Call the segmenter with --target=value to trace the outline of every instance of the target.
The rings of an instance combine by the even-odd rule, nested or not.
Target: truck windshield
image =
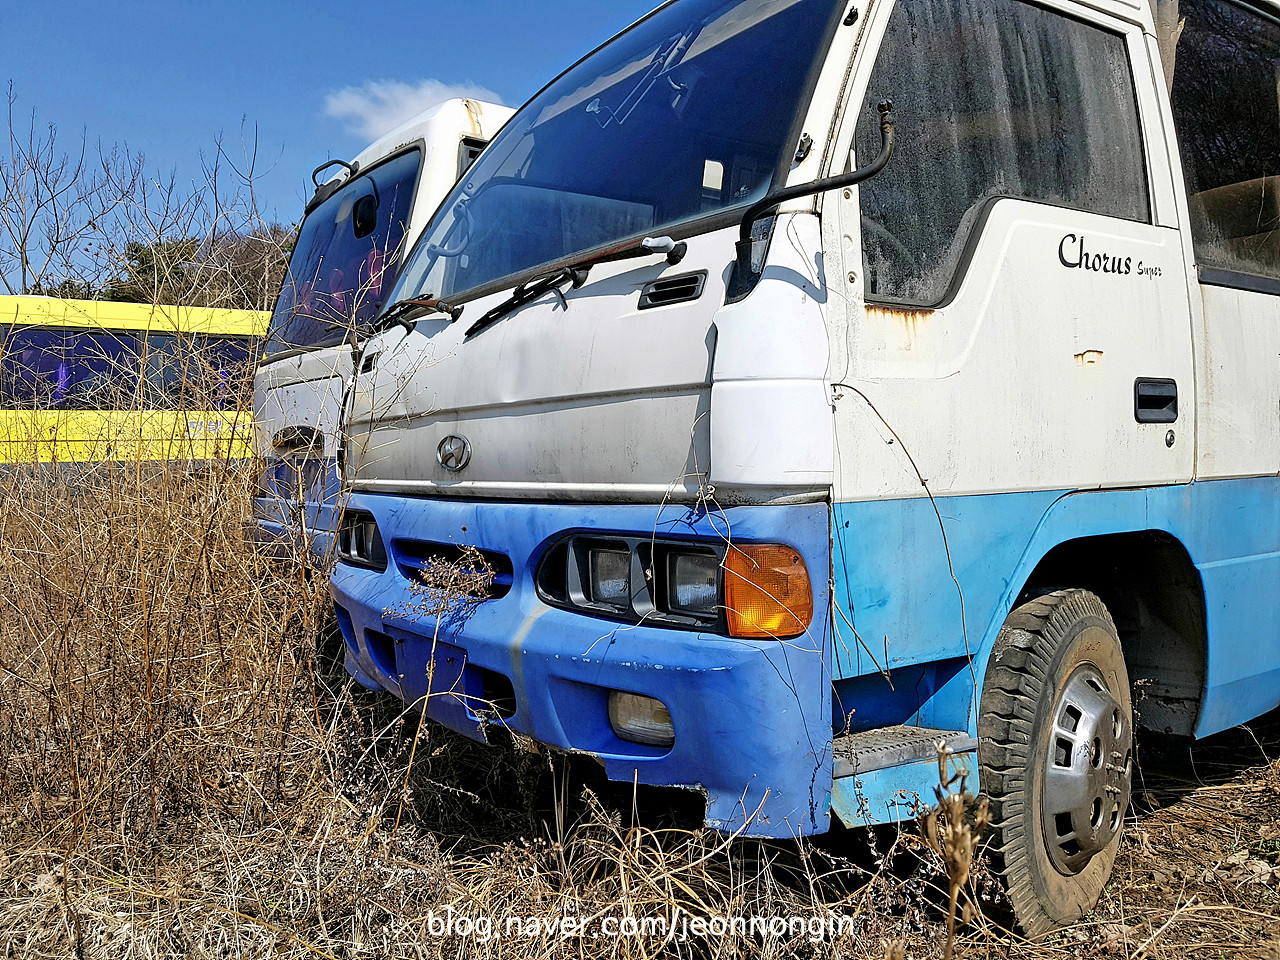
[[[314,347],[339,342],[350,327],[364,327],[376,317],[395,273],[395,263],[403,254],[402,246],[422,154],[414,148],[354,178],[308,214],[303,222],[271,320],[265,352],[268,356],[289,350]]]
[[[669,230],[761,199],[791,158],[793,130],[811,92],[815,63],[843,9],[832,0],[678,0],[619,36],[558,78],[516,114],[442,205],[415,248],[389,301],[421,296],[463,299],[500,289],[553,264],[626,239]]]

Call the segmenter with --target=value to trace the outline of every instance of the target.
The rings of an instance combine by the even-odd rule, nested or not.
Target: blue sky
[[[371,140],[390,111],[455,91],[490,91],[502,102],[517,107],[573,61],[650,10],[659,0],[377,0],[365,3],[283,0],[143,0],[135,1],[53,0],[13,7],[0,34],[0,81],[12,83],[21,123],[34,109],[39,124],[56,123],[61,148],[73,148],[83,127],[91,142],[119,142],[144,155],[151,172],[176,171],[181,180],[199,178],[201,152],[211,156],[218,134],[233,157],[257,127],[260,194],[268,211],[286,223],[297,219],[309,190],[309,172],[326,158],[352,156]]]

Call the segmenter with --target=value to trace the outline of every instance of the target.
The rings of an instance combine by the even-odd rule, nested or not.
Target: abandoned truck
[[[245,538],[264,555],[327,567],[331,562],[340,486],[335,466],[336,433],[343,390],[351,378],[352,340],[375,320],[407,251],[439,204],[500,125],[512,114],[509,108],[472,99],[451,99],[424,110],[374,142],[351,161],[328,161],[313,172],[316,190],[308,204],[271,319],[268,336],[254,380],[254,446],[263,466]],[[322,181],[319,174],[337,169],[337,175]]]
[[[1131,788],[1135,727],[1199,737],[1237,724],[1280,704],[1280,84],[1280,5],[1211,0],[914,0],[674,0],[573,65],[514,115],[446,199],[412,251],[353,372],[340,466],[350,491],[331,582],[351,672],[477,739],[502,726],[550,747],[598,757],[611,779],[699,791],[710,827],[778,838],[905,817],[938,781],[937,744],[948,746],[992,805],[989,849],[1024,929],[1034,934],[1078,917],[1096,901],[1113,863]],[[452,561],[493,571],[466,609],[429,613],[430,575]]]

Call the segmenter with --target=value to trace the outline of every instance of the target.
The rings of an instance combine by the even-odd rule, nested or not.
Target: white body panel
[[[779,232],[758,286],[746,300],[723,307],[716,315],[717,339],[712,397],[712,481],[718,490],[808,489],[824,496],[832,483],[833,459],[831,405],[826,381],[827,321],[827,293],[818,220],[810,214],[779,218]]]
[[[1186,284],[1180,235],[1175,231],[1021,201],[1001,200],[993,204],[956,298],[937,310],[907,310],[855,304],[833,330],[833,381],[847,383],[864,394],[866,401],[847,391],[839,402],[836,423],[839,471],[836,500],[923,496],[922,484],[901,449],[904,442],[935,495],[1125,486],[1190,480],[1195,456],[1190,416],[1170,425],[1134,422],[1134,381],[1139,378],[1168,378],[1178,383],[1180,407],[1189,412],[1194,394]],[[1118,275],[1062,266],[1059,248],[1074,262],[1079,239],[1085,237],[1085,248],[1124,258],[1131,272]],[[879,416],[892,424],[902,441],[896,444]]]
[[[580,290],[567,290],[564,303],[552,292],[513,312],[471,339],[463,339],[468,326],[507,296],[499,293],[468,304],[458,323],[430,315],[418,321],[415,332],[401,342],[394,331],[367,349],[377,355],[372,370],[358,377],[349,426],[348,478],[355,489],[483,496],[649,499],[696,497],[708,467],[710,378],[714,342],[712,320],[724,297],[723,277],[710,274],[697,301],[639,310],[640,288],[657,278],[688,273],[702,262],[723,262],[733,254],[726,231],[692,240],[685,261],[671,267],[658,256],[596,265]],[[461,476],[448,472],[436,461],[437,444],[448,435],[466,436],[474,455]]]
[[[658,258],[597,265],[582,289],[567,291],[564,307],[552,292],[521,308],[470,340],[463,340],[467,326],[504,297],[497,295],[468,304],[464,318],[456,323],[428,316],[405,341],[393,330],[369,349],[376,370],[358,378],[351,416],[348,478],[356,490],[475,496],[628,501],[692,500],[704,495],[709,479],[720,502],[765,502],[825,494],[832,480],[830,411],[825,384],[825,290],[819,263],[816,219],[794,217],[788,254],[772,266],[748,305],[724,306],[724,263],[732,258],[732,230],[692,239],[685,260],[671,267]],[[687,274],[702,264],[720,264],[720,275],[711,272],[697,301],[638,310],[640,288],[657,278]],[[466,436],[474,454],[463,475],[453,475],[436,461],[437,445],[449,435]]]
[[[307,426],[318,430],[323,436],[323,456],[327,459],[336,455],[336,441],[340,418],[341,385],[349,381],[351,374],[351,351],[349,347],[335,347],[293,355],[262,367],[255,379],[255,439],[257,456],[267,457],[273,454],[273,439],[290,426]]]
[[[1273,295],[1206,285],[1199,286],[1203,301],[1202,360],[1198,367],[1197,433],[1199,438],[1198,479],[1238,477],[1280,473],[1280,299]]]

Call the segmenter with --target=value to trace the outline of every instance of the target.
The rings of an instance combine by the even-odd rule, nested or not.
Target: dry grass
[[[849,831],[815,844],[749,842],[682,827],[680,815],[557,758],[473,745],[312,669],[326,623],[323,586],[257,560],[240,540],[251,480],[246,471],[218,464],[198,471],[174,465],[104,469],[70,482],[16,471],[0,480],[0,943],[6,957],[551,957],[939,957],[944,949],[950,863],[916,833]],[[1276,767],[1227,773],[1248,788],[1171,788],[1172,800],[1141,818],[1121,858],[1117,881],[1093,919],[1047,944],[1023,945],[979,916],[961,935],[958,956],[1254,957],[1280,931],[1273,885],[1231,871],[1280,860],[1274,828],[1280,804]],[[1250,853],[1240,864],[1196,865],[1197,884],[1143,892],[1164,824],[1200,827],[1172,810],[1245,799],[1246,806],[1212,822],[1239,824],[1221,849]],[[991,907],[993,885],[979,858],[959,897]],[[756,917],[788,923],[778,935],[714,927],[717,920]],[[817,927],[827,917],[846,918],[834,935]],[[690,922],[667,932],[660,926],[674,916]],[[600,937],[610,917],[620,932]]]

